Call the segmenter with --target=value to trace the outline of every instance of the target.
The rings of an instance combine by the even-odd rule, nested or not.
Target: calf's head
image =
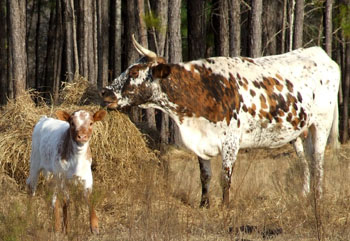
[[[87,111],[81,110],[76,111],[71,114],[61,110],[58,110],[56,113],[57,118],[63,121],[67,121],[69,123],[70,127],[70,134],[73,141],[80,145],[82,145],[86,143],[90,140],[92,133],[93,128],[93,124],[94,122],[102,120],[105,116],[107,111],[103,110],[99,110],[93,114]]]
[[[103,89],[100,94],[103,100],[103,105],[108,107],[110,109],[121,109],[125,107],[141,105],[147,103],[152,99],[153,91],[152,85],[157,78],[164,78],[170,74],[170,69],[163,57],[158,57],[157,54],[141,46],[135,39],[133,34],[132,38],[134,46],[139,53],[143,56],[135,63],[129,66],[126,71],[114,80],[112,84]]]

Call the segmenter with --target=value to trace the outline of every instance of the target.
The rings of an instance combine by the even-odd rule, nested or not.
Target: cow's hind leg
[[[30,169],[29,176],[26,181],[26,182],[28,189],[29,194],[33,195],[34,197],[36,189],[39,175],[41,170],[40,163],[40,159],[34,150],[32,152],[30,160]]]
[[[313,167],[314,169],[314,183],[316,195],[317,198],[320,198],[322,195],[322,188],[324,169],[323,170],[324,162],[324,154],[327,143],[327,141],[329,133],[329,129],[325,128],[321,125],[317,126],[313,127],[315,128],[311,128],[314,148],[314,157],[313,155],[314,163]]]
[[[206,160],[199,157],[198,158],[200,169],[200,176],[202,187],[202,194],[201,198],[200,207],[204,207],[208,208],[209,206],[209,188],[211,177],[211,165],[210,160]]]
[[[234,135],[230,135],[232,136],[227,136],[227,137],[223,144],[222,155],[223,162],[222,166],[223,176],[223,204],[227,207],[229,203],[229,191],[231,183],[231,179],[233,168],[237,155],[239,148],[239,138]]]
[[[302,139],[299,137],[293,142],[293,146],[298,157],[301,162],[303,170],[303,187],[302,192],[303,196],[306,196],[310,191],[310,174],[308,161],[306,159],[304,151]]]

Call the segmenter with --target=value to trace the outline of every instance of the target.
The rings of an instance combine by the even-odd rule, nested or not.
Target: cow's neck
[[[89,150],[89,142],[82,144],[84,145],[79,145],[75,142],[71,136],[69,129],[68,129],[64,135],[63,141],[61,149],[61,160],[64,161],[74,161],[85,160],[86,158],[86,154]]]

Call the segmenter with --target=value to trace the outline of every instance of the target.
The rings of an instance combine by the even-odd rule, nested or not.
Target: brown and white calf
[[[95,233],[99,233],[98,220],[94,208],[89,198],[92,189],[93,179],[91,169],[92,158],[89,143],[93,130],[93,126],[94,122],[102,120],[106,114],[106,111],[100,110],[93,114],[87,111],[79,110],[70,115],[64,111],[56,111],[58,119],[42,117],[35,126],[32,136],[32,149],[30,161],[30,173],[26,183],[34,196],[39,175],[42,170],[46,177],[51,172],[55,179],[55,189],[53,198],[53,202],[55,221],[55,231],[61,231],[60,203],[57,194],[57,190],[61,189],[67,195],[67,190],[65,190],[65,184],[66,180],[76,177],[81,181],[86,191],[85,194],[88,202],[90,214],[90,224],[91,232]],[[67,217],[68,207],[68,198],[66,195],[63,206],[63,229],[67,232],[68,221]]]
[[[304,177],[303,194],[309,193],[310,188],[310,172],[305,158],[301,136],[308,132],[308,150],[313,150],[315,165],[311,166],[315,169],[317,193],[321,194],[322,190],[324,152],[329,134],[335,146],[337,142],[338,128],[338,103],[337,96],[340,79],[339,66],[319,47],[300,49],[280,55],[262,57],[254,59],[242,57],[215,57],[182,63],[170,64],[150,50],[144,48],[134,40],[134,46],[143,57],[132,65],[101,92],[105,103],[110,108],[121,108],[129,106],[139,106],[143,108],[157,108],[168,114],[178,125],[184,144],[198,155],[202,188],[201,206],[207,206],[209,202],[208,194],[211,175],[210,158],[221,154],[223,161],[222,165],[223,179],[223,201],[227,204],[229,200],[229,191],[233,167],[239,148],[276,148],[291,142],[304,166]]]

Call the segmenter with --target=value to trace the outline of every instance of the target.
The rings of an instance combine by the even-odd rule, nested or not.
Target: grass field
[[[108,116],[96,129],[92,140],[94,187],[93,196],[100,222],[100,234],[96,236],[89,234],[88,211],[80,187],[72,186],[70,190],[71,203],[69,217],[70,229],[67,235],[53,233],[51,198],[52,194],[50,181],[40,181],[36,197],[28,197],[24,183],[28,172],[30,149],[30,137],[33,125],[41,114],[53,115],[55,109],[60,108],[68,110],[79,108],[95,109],[100,107],[92,104],[81,106],[76,103],[54,107],[31,105],[26,101],[12,103],[0,110],[0,240],[201,240],[350,240],[350,145],[343,145],[337,153],[327,150],[325,161],[324,197],[320,200],[316,200],[311,192],[307,199],[301,196],[301,167],[291,146],[268,150],[240,150],[234,171],[230,193],[230,204],[228,208],[221,206],[221,188],[220,181],[221,161],[219,157],[212,160],[213,173],[210,191],[211,208],[207,209],[199,208],[201,191],[198,162],[195,155],[183,149],[168,146],[157,149],[150,149],[145,138],[129,120],[126,116],[117,112],[110,112]]]

